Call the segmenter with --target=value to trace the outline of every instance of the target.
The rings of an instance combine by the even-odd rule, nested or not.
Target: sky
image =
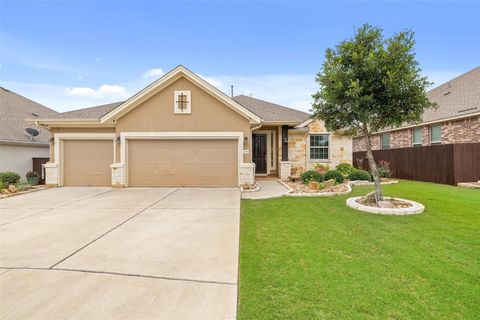
[[[0,85],[58,111],[65,111],[124,100],[181,63],[229,95],[232,84],[235,95],[244,94],[308,112],[312,100],[311,95],[319,89],[314,79],[324,60],[325,50],[352,36],[356,28],[367,23],[383,28],[385,37],[408,28],[415,32],[416,56],[424,73],[436,86],[480,65],[480,2],[433,2],[389,2],[342,1],[332,2],[218,1],[214,2],[106,1],[39,1],[29,2],[0,0]]]

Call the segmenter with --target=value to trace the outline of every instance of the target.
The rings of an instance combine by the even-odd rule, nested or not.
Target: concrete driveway
[[[130,188],[126,189],[61,187],[0,200],[0,318],[5,319],[232,319],[236,318],[240,192],[235,188],[204,189]]]

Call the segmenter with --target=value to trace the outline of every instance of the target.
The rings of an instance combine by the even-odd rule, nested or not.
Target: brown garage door
[[[211,186],[215,187],[228,186],[237,186],[238,176],[238,145],[237,140],[182,140],[129,140],[128,145],[128,186]]]
[[[63,184],[67,186],[111,186],[111,170],[110,166],[113,162],[113,145],[112,140],[63,140],[63,152],[64,156],[63,163]]]

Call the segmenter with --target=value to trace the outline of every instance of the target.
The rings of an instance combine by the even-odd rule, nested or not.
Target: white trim
[[[120,161],[124,166],[125,170],[124,179],[124,186],[128,188],[128,171],[127,154],[128,150],[127,145],[128,140],[163,139],[167,140],[178,139],[190,140],[195,139],[203,140],[206,139],[218,140],[223,139],[236,139],[238,144],[238,150],[237,155],[238,159],[238,183],[240,183],[240,167],[244,164],[243,159],[243,150],[244,136],[243,132],[187,132],[184,131],[180,132],[120,132]]]
[[[200,77],[181,65],[175,68],[163,76],[159,79],[143,89],[116,108],[99,119],[101,123],[112,121],[124,113],[135,107],[137,103],[141,101],[158,88],[166,85],[178,79],[182,76],[187,78],[235,111],[237,112],[254,123],[261,123],[261,118],[256,115],[232,99]]]
[[[302,128],[308,126],[308,124],[310,124],[313,120],[314,119],[309,119],[295,126],[295,128]]]
[[[327,163],[331,162],[331,156],[332,138],[332,134],[328,132],[309,132],[307,136],[306,146],[307,160],[310,163]],[[311,159],[310,156],[310,136],[312,135],[328,135],[328,159]]]
[[[115,162],[115,133],[54,133],[54,162],[58,167],[59,178],[58,179],[58,186],[63,186],[63,169],[64,165],[63,148],[63,140],[107,140],[111,139],[113,147],[113,162]]]
[[[189,90],[175,90],[174,93],[174,114],[191,114],[191,103],[192,105],[191,98],[191,91]],[[186,103],[187,101],[187,107],[184,111],[178,107],[178,99],[180,95],[184,94],[187,98]]]

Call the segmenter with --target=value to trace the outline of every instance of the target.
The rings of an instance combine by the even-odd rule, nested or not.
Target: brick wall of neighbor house
[[[363,137],[357,137],[353,138],[353,152],[362,151],[366,150],[366,146],[365,141]],[[376,135],[375,135],[371,137],[372,149],[376,150],[380,149],[380,136]],[[391,137],[391,141],[392,143],[392,139]]]
[[[480,117],[473,117],[475,118],[461,119],[463,120],[452,121],[442,128],[442,143],[469,143],[480,142]]]
[[[308,136],[307,132],[299,132],[289,131],[289,160],[292,164],[292,168],[296,168],[300,167],[306,170],[312,169],[316,163],[321,161],[309,161],[307,153],[307,148]],[[330,141],[331,141],[329,153],[330,153],[330,160],[321,162],[327,163],[332,169],[340,163],[352,163],[352,140],[351,136],[340,134],[330,133],[331,137]],[[310,134],[317,133],[326,133],[328,132],[321,121],[315,120],[310,123],[308,127]]]
[[[471,143],[480,142],[480,117],[474,117],[442,123],[441,138],[442,136],[442,144]],[[390,143],[391,148],[395,148],[412,147],[412,130],[411,128],[391,132]],[[366,150],[363,137],[357,137],[353,139],[353,152]],[[426,124],[423,128],[422,145],[426,146],[430,145],[430,126]],[[380,149],[380,135],[376,135],[372,137],[372,142],[373,150],[376,150]]]

